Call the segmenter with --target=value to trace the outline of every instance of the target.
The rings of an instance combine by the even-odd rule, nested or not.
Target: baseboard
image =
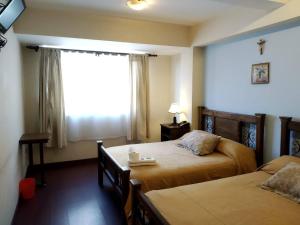
[[[44,166],[45,169],[56,169],[60,168],[71,167],[73,166],[87,164],[92,163],[96,163],[98,159],[96,158],[90,158],[88,159],[74,160],[70,161],[66,161],[50,163],[45,163]],[[32,169],[34,170],[38,170],[39,169],[41,165],[39,164],[35,164]],[[27,170],[28,172],[28,169]]]

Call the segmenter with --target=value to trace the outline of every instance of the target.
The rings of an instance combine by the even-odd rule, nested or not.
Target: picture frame
[[[270,79],[270,71],[269,73],[270,67],[270,63],[261,63],[259,64],[254,64],[252,65],[251,80],[252,84],[268,84]]]

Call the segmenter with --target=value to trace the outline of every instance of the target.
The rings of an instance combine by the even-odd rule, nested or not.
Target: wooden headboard
[[[300,122],[292,121],[292,117],[280,117],[281,123],[281,153],[280,151],[281,156],[284,155],[288,155],[292,154],[291,149],[291,143],[297,140],[293,140],[294,136],[293,138],[292,133],[295,132],[300,133]],[[300,143],[294,142],[298,151],[300,151]]]
[[[199,118],[198,123],[199,129],[204,130],[209,132],[235,141],[243,144],[255,150],[256,156],[257,165],[259,166],[263,164],[264,140],[264,132],[265,114],[246,115],[219,111],[213,110],[208,109],[202,106],[198,107]]]

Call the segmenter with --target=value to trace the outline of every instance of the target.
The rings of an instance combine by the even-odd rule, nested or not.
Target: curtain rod
[[[113,55],[123,55],[121,56],[131,55],[128,53],[115,52],[101,51],[84,50],[72,49],[65,49],[57,48],[57,49],[68,52],[68,51],[75,52],[88,53],[105,54],[110,55],[108,54]],[[25,47],[32,50],[35,50],[33,51],[38,52],[40,48],[44,48],[39,46],[33,45],[29,45]],[[156,57],[159,55],[153,54],[146,54],[147,56],[152,57]]]

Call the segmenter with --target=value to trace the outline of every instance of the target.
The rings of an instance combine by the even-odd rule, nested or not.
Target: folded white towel
[[[155,159],[151,157],[143,157],[139,160],[135,161],[131,161],[129,160],[128,162],[129,166],[138,166],[155,165],[157,164]]]
[[[133,163],[129,162],[129,166],[131,167],[146,166],[153,166],[158,164],[156,162],[152,162],[144,163],[146,162],[140,163]]]

